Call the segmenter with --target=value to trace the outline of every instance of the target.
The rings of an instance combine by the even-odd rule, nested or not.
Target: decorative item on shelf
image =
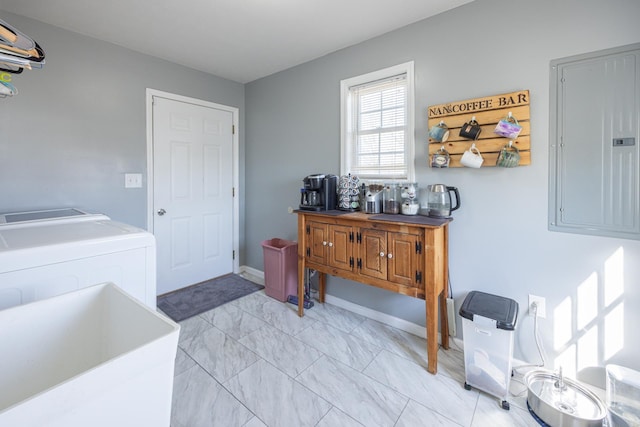
[[[384,185],[375,183],[370,183],[365,187],[364,200],[361,206],[363,212],[370,214],[382,213],[382,208]]]
[[[475,143],[476,148],[483,158],[480,168],[495,167],[502,148],[509,140],[513,141],[513,146],[518,148],[520,157],[518,166],[531,165],[531,131],[529,90],[518,91],[450,102],[429,106],[426,131],[442,122],[446,122],[450,134],[446,143],[438,143],[428,137],[428,166],[433,167],[443,167],[442,162],[449,168],[470,167],[470,163],[463,164],[462,159],[466,151],[477,152],[470,149],[471,143]],[[446,156],[439,158],[438,154],[443,154],[442,145],[449,156],[449,163],[445,162]],[[504,128],[506,133],[503,135],[493,132]],[[470,159],[468,153],[465,158],[465,162]],[[514,136],[517,132],[517,138],[505,136]]]
[[[519,165],[521,157],[519,151],[517,147],[513,146],[513,141],[509,141],[509,144],[504,145],[499,154],[497,159],[496,166],[502,167],[509,168],[515,167]]]
[[[478,139],[481,132],[481,128],[477,121],[474,115],[471,120],[463,124],[459,132],[459,136],[467,139],[476,140]]]
[[[12,78],[11,75],[22,73],[24,69],[42,68],[45,62],[45,55],[44,51],[36,42],[7,23],[0,19],[0,98],[14,95],[18,92],[11,82]]]
[[[419,210],[419,203],[417,198],[418,192],[418,183],[414,182],[403,184],[401,190],[402,203],[401,208],[401,213],[404,215],[417,215]]]
[[[440,121],[440,123],[436,125],[432,126],[429,132],[429,136],[432,141],[442,143],[447,141],[449,137],[450,132],[447,126],[444,121]]]
[[[474,142],[469,149],[464,152],[461,158],[460,162],[463,166],[471,168],[480,168],[484,160],[480,152],[477,148]]]
[[[448,168],[450,161],[450,155],[446,149],[442,146],[437,152],[433,154],[431,163],[431,167],[442,168]]]
[[[340,177],[337,191],[338,195],[338,210],[357,211],[360,207],[360,203],[359,178],[350,174]]]
[[[420,206],[418,201],[416,200],[408,200],[402,203],[401,213],[404,215],[417,215],[419,211]]]
[[[410,200],[416,199],[418,191],[418,183],[414,182],[410,183],[406,183],[402,185],[401,190],[401,198],[404,199],[412,199]]]
[[[509,112],[507,117],[499,121],[494,131],[498,135],[513,140],[517,138],[522,130],[522,126],[518,122],[516,118]]]

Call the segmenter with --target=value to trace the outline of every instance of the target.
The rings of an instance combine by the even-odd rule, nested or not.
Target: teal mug
[[[446,142],[449,136],[450,131],[446,125],[442,120],[438,125],[434,125],[429,132],[429,136],[433,142]]]

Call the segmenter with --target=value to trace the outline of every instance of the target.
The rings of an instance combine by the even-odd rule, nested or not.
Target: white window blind
[[[364,81],[365,76],[343,81],[343,157],[343,173],[350,173],[366,180],[388,179],[393,180],[406,180],[411,179],[413,172],[412,164],[413,160],[412,138],[413,134],[410,103],[413,98],[410,94],[408,72],[398,72],[398,67],[393,67],[394,74],[387,74],[374,80]],[[389,70],[383,70],[373,74],[377,77]]]

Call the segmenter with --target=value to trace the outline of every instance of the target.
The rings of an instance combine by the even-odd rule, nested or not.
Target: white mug
[[[477,148],[474,142],[468,151],[467,149],[461,158],[460,163],[464,166],[472,168],[480,168],[484,160],[481,154]]]

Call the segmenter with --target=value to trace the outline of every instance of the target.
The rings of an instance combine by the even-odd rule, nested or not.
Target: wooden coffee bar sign
[[[496,166],[496,162],[502,149],[512,141],[511,145],[516,148],[520,156],[519,166],[530,165],[531,161],[530,148],[530,121],[529,90],[524,90],[505,94],[435,105],[428,107],[428,128],[432,129],[443,121],[449,131],[449,135],[445,142],[438,142],[429,136],[429,165],[433,167],[433,156],[444,149],[449,155],[449,167],[464,167],[460,162],[463,155],[474,144],[483,158],[482,167]],[[514,118],[518,125],[522,127],[517,137],[512,139],[493,133],[500,121],[510,116]],[[474,117],[481,130],[476,140],[460,136],[460,132],[464,125],[469,123]]]

